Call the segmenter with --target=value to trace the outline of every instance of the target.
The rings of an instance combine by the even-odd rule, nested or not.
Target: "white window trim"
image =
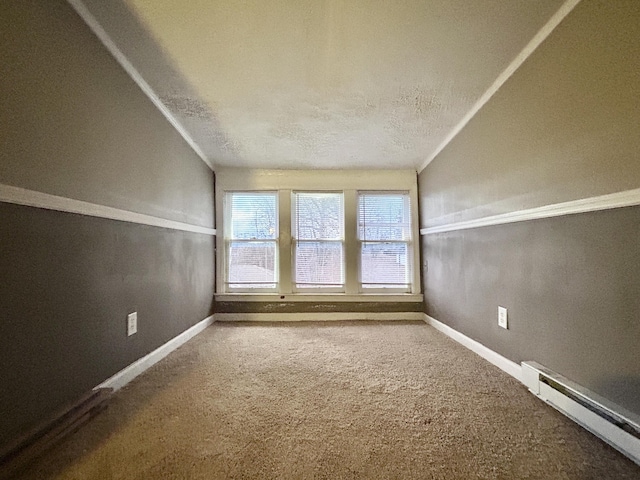
[[[408,195],[412,229],[410,233],[412,237],[408,240],[403,241],[385,240],[381,241],[373,240],[363,240],[357,237],[358,253],[358,286],[360,294],[370,293],[374,294],[385,293],[393,294],[414,293],[415,270],[420,271],[419,258],[416,254],[414,246],[416,235],[417,228],[415,227],[414,210],[417,210],[417,206],[413,207],[413,199],[409,190],[358,190],[358,201],[361,194],[369,194],[373,195],[378,194],[384,195],[389,194]],[[380,243],[378,244],[392,243],[407,244],[407,261],[411,263],[411,277],[409,281],[408,289],[403,287],[393,288],[389,288],[363,287],[361,276],[361,252],[363,243]],[[359,232],[359,217],[358,216],[356,228]],[[356,213],[359,216],[359,204]]]
[[[218,232],[222,226],[222,234],[217,236],[216,281],[217,296],[232,296],[239,299],[243,297],[249,298],[261,293],[253,289],[249,292],[236,292],[225,291],[226,271],[226,241],[225,222],[230,212],[225,212],[225,201],[226,191],[277,191],[279,218],[291,218],[291,199],[293,191],[343,192],[345,213],[345,284],[344,293],[332,293],[322,289],[330,298],[369,301],[374,297],[391,299],[420,298],[419,231],[417,177],[415,170],[260,170],[233,168],[221,168],[216,170],[216,217]],[[367,288],[365,292],[360,292],[359,271],[359,247],[357,235],[357,196],[359,191],[408,191],[410,196],[412,221],[412,241],[413,279],[410,293],[391,292],[388,288],[379,293]],[[294,297],[311,301],[323,295],[319,292],[293,292],[292,275],[292,242],[290,221],[279,221],[278,290],[267,295],[284,296],[290,299]]]
[[[296,223],[297,208],[296,204],[293,200],[298,193],[319,193],[338,194],[342,195],[342,206],[344,211],[344,192],[333,190],[319,190],[295,190],[291,192],[291,214],[290,218],[292,234],[291,235],[291,241],[292,281],[291,288],[293,293],[302,294],[331,293],[345,293],[345,283],[333,286],[313,287],[300,287],[296,281],[294,271],[296,255],[296,250],[299,243],[312,242],[340,243],[342,248],[343,262],[341,266],[342,270],[342,277],[346,280],[346,263],[344,230],[342,238],[329,239],[323,240],[301,240],[297,238],[298,232],[295,232],[293,227]],[[345,227],[343,217],[343,230]]]
[[[279,267],[280,248],[279,218],[280,214],[279,207],[279,201],[276,201],[276,235],[275,239],[254,240],[250,239],[234,239],[230,237],[230,227],[229,223],[232,209],[231,202],[229,202],[227,193],[276,193],[276,199],[279,199],[278,191],[271,189],[269,190],[237,190],[226,192],[222,198],[224,218],[227,223],[223,224],[223,249],[224,253],[223,276],[223,286],[222,290],[229,293],[278,293],[280,276]],[[228,254],[231,242],[271,242],[275,243],[275,288],[252,288],[230,287],[228,282],[229,272]],[[234,282],[235,285],[241,282]],[[218,269],[220,265],[218,262]]]

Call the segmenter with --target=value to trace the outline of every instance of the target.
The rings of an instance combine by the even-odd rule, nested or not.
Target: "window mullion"
[[[345,272],[345,294],[359,294],[359,263],[360,249],[357,234],[357,190],[344,190],[344,210],[345,232],[344,246]]]
[[[279,293],[287,294],[292,293],[292,258],[294,254],[294,246],[292,240],[292,204],[291,200],[292,194],[292,190],[279,190],[279,236],[279,243],[278,247],[279,259]]]
[[[410,193],[407,201],[410,202],[408,206],[410,211],[411,231],[411,240],[410,245],[412,256],[411,254],[412,276],[411,293],[419,293],[421,290],[421,270],[419,265],[421,260],[420,251],[419,217],[418,212],[418,205],[417,190],[413,189]]]

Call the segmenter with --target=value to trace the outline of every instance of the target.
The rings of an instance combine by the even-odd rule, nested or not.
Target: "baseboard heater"
[[[522,381],[529,389],[535,395],[591,432],[635,462],[640,466],[640,420],[632,413],[612,403],[583,387],[535,362],[522,362]]]
[[[10,444],[0,449],[0,479],[8,478],[23,468],[36,457],[43,453],[62,439],[77,429],[105,408],[113,392],[112,388],[96,388],[91,391],[75,402],[64,407],[50,418],[18,438]]]

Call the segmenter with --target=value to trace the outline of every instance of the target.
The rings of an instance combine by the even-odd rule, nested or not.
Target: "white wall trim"
[[[196,143],[187,131],[170,111],[162,102],[158,96],[137,70],[126,57],[81,0],[67,0],[68,2],[85,22],[102,43],[116,60],[152,102],[192,149],[211,170],[214,170],[214,164],[204,153]]]
[[[0,202],[3,202],[71,213],[133,223],[215,236],[215,229],[179,222],[148,215],[82,201],[8,185],[0,184]]]
[[[357,295],[341,294],[248,294],[242,293],[232,294],[216,294],[215,299],[219,302],[254,302],[275,303],[298,302],[310,302],[314,303],[325,302],[345,303],[352,302],[402,302],[400,303],[423,302],[423,294],[361,294]]]
[[[426,314],[422,314],[425,322],[477,354],[518,380],[522,383],[522,369],[520,365],[510,360],[485,346]]]
[[[598,405],[611,416],[621,418],[637,428],[638,423],[637,416],[561,376],[557,375],[534,362],[523,362],[519,365],[485,346],[424,313],[425,322],[498,367],[528,387],[533,394],[618,450],[640,466],[640,440],[567,396],[550,387],[539,380],[541,372],[549,376],[569,390],[576,392]]]
[[[411,169],[370,170],[360,169],[329,170],[325,169],[303,170],[283,169],[279,170],[269,169],[258,169],[227,167],[221,167],[216,170],[216,180],[220,192],[229,191],[262,191],[267,190],[333,191],[352,190],[375,191],[417,191],[417,175],[415,170]]]
[[[540,392],[537,396],[546,403],[565,415],[616,449],[640,466],[640,442],[637,438],[622,430],[593,412],[568,397],[561,394],[546,384],[540,383]]]
[[[421,235],[426,235],[481,227],[504,224],[583,213],[640,205],[640,188],[620,192],[554,204],[517,211],[471,220],[424,228],[420,230]]]
[[[583,387],[535,362],[522,362],[523,382],[533,394],[603,440],[640,465],[640,439],[634,436],[619,426],[625,423],[637,431],[640,427],[638,416]],[[543,378],[552,380],[575,396],[573,398],[543,382]],[[588,402],[595,410],[590,409],[575,400],[577,398]],[[596,413],[598,410],[614,420],[613,422]]]
[[[239,322],[243,321],[262,322],[292,322],[315,321],[340,321],[359,320],[382,321],[409,321],[422,320],[423,314],[420,312],[374,312],[370,313],[358,312],[327,312],[323,313],[315,312],[309,313],[218,313],[214,314],[216,322]]]
[[[418,173],[425,169],[430,162],[434,160],[468,123],[514,73],[573,9],[581,0],[566,0],[563,4],[522,50],[511,62],[479,99],[476,102],[462,119],[451,131],[444,140],[427,158],[418,170]]]
[[[420,293],[419,244],[418,188],[416,171],[407,169],[379,170],[349,169],[345,170],[279,170],[232,168],[224,167],[216,170],[216,220],[220,230],[217,236],[216,275],[217,293],[230,293],[226,286],[227,258],[226,230],[230,224],[230,207],[226,193],[236,191],[278,191],[279,227],[280,276],[277,293],[288,295],[295,289],[291,277],[291,194],[296,191],[342,191],[344,195],[345,223],[345,294],[355,294],[359,290],[357,261],[359,257],[356,234],[357,212],[357,195],[359,191],[408,191],[411,204],[412,226],[412,233],[411,249],[414,261],[411,290],[412,293]]]
[[[193,326],[150,353],[136,361],[94,388],[112,388],[116,391],[123,387],[128,383],[195,336],[200,333],[214,322],[214,316],[212,315]]]
[[[612,416],[632,425],[635,429],[640,430],[640,416],[583,386],[544,366],[534,361],[522,361],[523,382],[533,394],[539,395],[540,381],[541,376],[549,378],[555,381],[571,392],[587,400],[602,410],[607,412]]]

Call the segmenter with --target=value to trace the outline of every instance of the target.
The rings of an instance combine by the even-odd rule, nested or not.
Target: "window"
[[[216,286],[220,301],[270,301],[296,302],[333,301],[337,302],[420,301],[420,270],[414,264],[419,257],[417,197],[417,177],[414,171],[338,170],[315,171],[297,170],[253,170],[224,168],[216,172],[216,213],[218,232],[216,239]]]
[[[226,247],[227,271],[226,282],[228,290],[276,291],[278,282],[277,266],[278,250],[278,223],[277,192],[231,192],[226,195],[226,207],[230,221],[228,230],[225,237]]]
[[[362,291],[387,290],[410,292],[412,280],[411,213],[409,194],[405,192],[396,193],[390,192],[359,192],[358,199],[358,238],[360,246],[360,283]]]
[[[292,206],[293,266],[293,282],[296,290],[309,289],[323,289],[323,291],[344,291],[344,209],[343,193],[294,192]]]

